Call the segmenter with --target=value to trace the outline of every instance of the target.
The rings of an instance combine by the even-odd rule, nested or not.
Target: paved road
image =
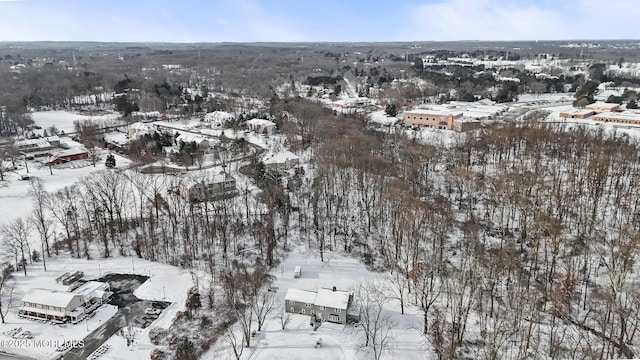
[[[108,321],[86,337],[84,347],[73,349],[66,353],[63,357],[64,360],[84,360],[120,329],[129,325],[140,327],[144,314],[144,310],[152,305],[152,301],[140,301],[123,308],[119,309],[115,315]]]

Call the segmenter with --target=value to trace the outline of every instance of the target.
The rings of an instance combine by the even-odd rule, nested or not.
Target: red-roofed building
[[[76,149],[72,149],[64,150],[54,153],[50,154],[50,163],[57,165],[71,161],[79,160],[84,159],[89,159],[89,153],[86,149],[82,148],[78,148]]]

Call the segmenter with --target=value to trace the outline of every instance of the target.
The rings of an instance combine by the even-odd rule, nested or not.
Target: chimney
[[[332,291],[335,292],[336,290],[336,286],[333,286]]]

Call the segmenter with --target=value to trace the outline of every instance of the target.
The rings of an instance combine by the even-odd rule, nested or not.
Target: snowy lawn
[[[325,252],[325,261],[321,262],[318,253],[311,254],[302,250],[291,252],[281,265],[272,273],[276,278],[272,286],[277,287],[276,296],[277,308],[269,315],[262,331],[256,334],[249,349],[244,349],[241,359],[282,359],[370,359],[373,355],[368,348],[364,348],[364,337],[359,328],[351,324],[344,325],[325,322],[315,332],[310,325],[310,316],[290,313],[290,321],[282,331],[279,315],[283,310],[284,298],[288,288],[316,291],[320,288],[330,288],[334,286],[339,290],[349,290],[365,281],[375,279],[383,279],[383,274],[368,271],[364,266],[355,259],[330,252]],[[391,337],[387,348],[382,355],[382,359],[424,359],[427,352],[417,351],[426,347],[425,340],[417,330],[422,326],[421,316],[414,307],[405,304],[405,315],[400,314],[400,303],[396,300],[389,300],[384,307],[385,313],[389,315],[395,324],[390,333]],[[232,349],[224,339],[219,339],[201,359],[235,359]],[[296,266],[301,266],[301,278],[294,278],[293,273]],[[322,347],[318,348],[314,346],[318,338],[322,338]],[[258,329],[255,323],[252,329]],[[239,336],[239,327],[236,331]]]
[[[32,112],[32,118],[35,124],[40,126],[44,129],[48,129],[52,126],[67,133],[75,131],[74,126],[74,121],[99,121],[97,122],[108,121],[110,122],[115,121],[122,116],[118,113],[108,113],[110,114],[91,116],[87,115],[83,115],[65,111],[53,110],[55,111],[50,111]]]
[[[44,188],[49,192],[52,193],[66,186],[70,186],[76,182],[81,178],[88,175],[93,172],[106,169],[103,158],[107,155],[102,154],[100,160],[96,162],[95,168],[89,160],[80,160],[60,165],[54,165],[51,170],[46,166],[34,161],[28,161],[27,165],[29,177],[36,177],[43,181]],[[4,209],[3,215],[0,219],[0,226],[18,218],[26,218],[30,213],[32,209],[32,200],[29,195],[29,191],[31,187],[30,181],[25,181],[19,180],[21,175],[27,175],[26,169],[23,162],[17,163],[18,169],[14,172],[5,175],[6,181],[0,185],[0,208]],[[122,157],[115,154],[116,158],[116,163],[118,168],[125,167],[131,163],[128,159]],[[34,230],[31,235],[35,239],[37,235]]]

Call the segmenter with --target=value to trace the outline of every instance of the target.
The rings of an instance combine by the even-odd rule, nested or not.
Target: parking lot
[[[133,294],[134,290],[149,278],[145,276],[125,274],[109,274],[97,280],[108,282],[113,293],[109,304],[118,306],[118,312],[108,321],[85,338],[84,347],[72,349],[65,354],[61,359],[87,359],[95,351],[107,340],[121,328],[129,326],[142,328],[146,328],[157,318],[159,314],[148,314],[144,311],[148,308],[159,309],[161,313],[170,303],[166,302],[141,300]]]

